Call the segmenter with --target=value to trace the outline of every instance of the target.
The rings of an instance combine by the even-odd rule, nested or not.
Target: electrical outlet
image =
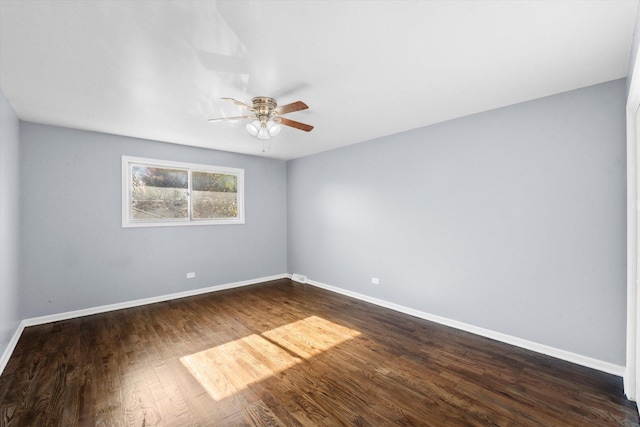
[[[375,277],[372,277],[371,279],[371,283],[374,284],[380,284],[380,282],[379,278]]]
[[[195,278],[195,272],[190,272],[186,274],[187,279],[190,279]]]

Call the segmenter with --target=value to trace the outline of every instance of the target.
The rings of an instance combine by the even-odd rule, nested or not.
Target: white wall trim
[[[327,290],[351,297],[396,311],[416,317],[492,339],[522,348],[576,364],[611,374],[622,377],[625,372],[625,367],[545,345],[487,329],[428,313],[390,302],[312,280],[307,277],[306,283]]]
[[[625,376],[625,367],[519,338],[421,311],[383,300],[329,285],[307,278],[305,283],[333,292],[351,297],[399,312],[492,339],[522,348],[618,376]],[[0,376],[4,370],[25,327],[38,325],[85,316],[161,302],[229,289],[252,285],[278,279],[287,278],[291,279],[292,274],[281,274],[272,276],[220,285],[142,299],[79,310],[32,318],[25,319],[21,322],[0,359]]]
[[[628,399],[635,401],[640,393],[638,379],[638,367],[640,355],[638,349],[638,284],[638,271],[640,267],[640,261],[638,257],[638,243],[640,239],[640,230],[638,226],[640,211],[638,191],[640,176],[638,172],[639,154],[637,136],[637,126],[636,113],[640,105],[640,55],[638,55],[634,65],[626,107],[627,137],[626,153],[627,161],[627,286],[627,326],[626,371],[624,377],[624,392]]]
[[[202,288],[181,292],[136,300],[100,306],[91,308],[27,319],[24,319],[25,327],[43,324],[102,313],[123,309],[130,308],[161,302],[193,296],[213,292],[246,286],[289,277],[286,273],[272,276],[242,281]]]
[[[0,358],[0,374],[1,376],[13,352],[25,327],[23,320],[19,325]]]
[[[1,375],[16,345],[25,327],[34,326],[59,321],[124,309],[193,296],[235,288],[257,284],[274,280],[286,278],[291,278],[287,273],[277,275],[242,281],[202,288],[181,292],[158,296],[84,309],[27,319],[22,320],[19,326],[0,359],[0,375]]]

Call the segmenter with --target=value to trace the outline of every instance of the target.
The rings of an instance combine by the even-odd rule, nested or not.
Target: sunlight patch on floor
[[[250,384],[259,382],[330,349],[335,346],[359,335],[358,331],[345,327],[316,316],[313,316],[273,329],[259,335],[253,334],[179,359],[215,401],[219,401],[247,388]]]

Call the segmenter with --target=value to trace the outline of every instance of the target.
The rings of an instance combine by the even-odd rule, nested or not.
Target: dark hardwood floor
[[[635,404],[625,399],[620,378],[395,312],[289,280],[280,280],[259,285],[26,328],[0,380],[0,426],[126,426],[263,425],[320,426],[353,425],[364,426],[413,425],[579,426],[640,425]]]

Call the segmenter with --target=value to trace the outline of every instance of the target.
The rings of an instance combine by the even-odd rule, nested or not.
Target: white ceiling
[[[295,158],[487,110],[611,80],[626,77],[638,0],[566,1],[94,1],[51,0],[29,1],[0,0],[0,88],[22,120],[284,159]],[[270,150],[264,153],[262,142],[246,133],[243,122],[208,123],[207,118],[245,114],[240,108],[219,98],[232,97],[247,103],[256,95],[276,97],[280,105],[303,99],[311,108],[286,117],[316,126],[310,133],[287,127],[270,141]]]

